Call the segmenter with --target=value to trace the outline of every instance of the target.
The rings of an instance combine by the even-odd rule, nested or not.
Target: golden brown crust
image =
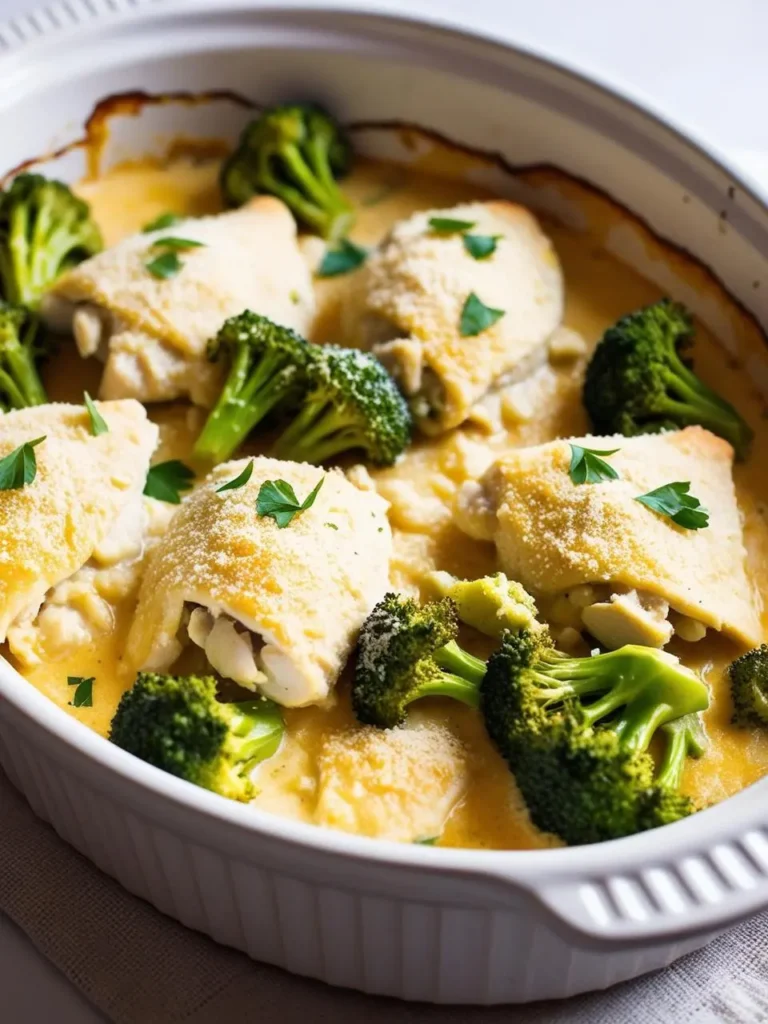
[[[633,438],[618,437],[573,439],[575,444],[600,450],[621,449],[608,460],[621,479],[595,484],[574,485],[569,477],[570,447],[566,440],[511,451],[490,468],[482,481],[490,506],[495,509],[494,537],[503,569],[539,596],[557,595],[579,584],[605,582],[640,589],[664,598],[677,611],[752,646],[760,641],[761,632],[757,603],[746,573],[741,521],[732,478],[733,452],[729,444],[698,426],[679,431]],[[687,531],[634,499],[666,483],[690,482],[690,490],[709,511],[709,527]]]
[[[502,377],[526,372],[535,361],[544,357],[544,344],[561,320],[563,303],[562,275],[554,248],[530,211],[512,202],[501,201],[467,203],[448,210],[425,210],[399,222],[355,278],[350,302],[345,314],[345,332],[348,343],[359,345],[366,340],[397,373],[404,347],[389,349],[387,340],[407,339],[418,344],[419,373],[410,366],[399,374],[410,393],[422,429],[434,434],[463,423],[475,403]],[[473,222],[472,234],[500,236],[492,257],[474,260],[465,249],[461,233],[439,234],[430,228],[429,219],[437,216]],[[503,310],[504,316],[477,336],[460,335],[461,310],[469,294],[474,292],[486,306]],[[420,398],[431,404],[431,415],[420,414]]]
[[[217,493],[216,488],[245,470],[249,459],[222,464],[183,505],[151,559],[141,587],[138,607],[128,643],[129,658],[134,668],[168,669],[178,651],[176,639],[186,601],[226,613],[285,653],[304,681],[302,700],[283,693],[283,704],[312,704],[326,697],[352,648],[363,619],[387,588],[391,535],[386,516],[386,502],[373,492],[357,489],[337,470],[326,472],[316,467],[261,457],[253,460],[254,468],[249,482],[239,489]],[[314,504],[281,530],[272,519],[257,515],[256,502],[262,483],[279,478],[291,484],[301,502],[322,478],[323,482]]]
[[[4,640],[9,626],[22,611],[41,602],[47,590],[67,578],[84,565],[107,534],[128,502],[141,492],[159,432],[139,403],[132,400],[97,404],[110,430],[93,437],[87,410],[82,406],[55,404],[20,410],[0,417],[0,456],[5,456],[20,445],[44,435],[46,439],[35,448],[37,475],[32,483],[20,489],[0,491],[0,637]]]
[[[57,282],[53,291],[59,297],[76,303],[91,302],[113,315],[121,329],[132,329],[159,340],[189,358],[203,357],[207,341],[214,336],[225,319],[249,308],[282,324],[304,332],[314,307],[310,276],[296,243],[296,225],[286,206],[273,197],[259,197],[242,208],[221,215],[185,220],[169,229],[132,235],[113,247],[78,265]],[[182,254],[183,270],[169,279],[159,279],[147,271],[146,264],[159,250],[152,250],[152,242],[170,235],[205,243]]]

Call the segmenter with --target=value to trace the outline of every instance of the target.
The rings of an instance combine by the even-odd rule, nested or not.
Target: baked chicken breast
[[[422,211],[397,224],[350,282],[351,294],[344,310],[344,338],[347,345],[372,349],[397,378],[423,431],[434,435],[459,425],[468,417],[474,404],[493,388],[522,377],[545,358],[547,340],[560,323],[563,310],[563,281],[557,254],[535,217],[525,208],[506,200],[462,204],[451,209]],[[502,315],[487,327],[469,335],[479,324],[466,322],[462,312],[471,296]],[[496,248],[483,258],[474,258],[467,246],[467,234],[493,240]],[[433,225],[453,221],[472,226],[465,230],[441,231]]]
[[[43,302],[42,311],[49,325],[58,330],[72,330],[81,356],[97,356],[106,362],[99,395],[104,399],[135,398],[147,403],[186,397],[205,408],[213,404],[221,385],[221,368],[206,358],[206,345],[226,319],[248,308],[304,334],[315,308],[311,277],[297,245],[296,225],[287,207],[274,197],[258,197],[237,210],[219,215],[185,220],[166,229],[138,233],[82,263],[60,278]],[[162,243],[168,239],[198,243],[175,253],[182,267],[169,276],[156,276],[147,267],[164,250]]]
[[[495,542],[502,568],[539,598],[548,618],[562,627],[586,631],[610,649],[633,643],[663,648],[675,632],[682,640],[701,640],[708,629],[721,631],[749,647],[760,643],[759,601],[748,579],[741,520],[732,477],[733,450],[728,443],[698,426],[682,430],[628,438],[622,436],[574,438],[510,451],[489,468],[479,483],[466,483],[458,494],[457,521],[468,534]],[[638,501],[638,497],[672,482],[686,482],[709,516],[707,528],[686,529]],[[615,453],[609,461],[619,478],[597,483],[575,484],[570,477],[571,445]]]
[[[174,664],[184,647],[191,643],[203,649],[211,667],[221,675],[289,707],[319,703],[326,700],[357,640],[357,633],[369,611],[387,589],[391,541],[386,502],[372,490],[358,489],[338,469],[327,472],[311,465],[283,462],[263,457],[254,459],[249,482],[233,490],[217,490],[249,467],[247,458],[221,464],[182,506],[150,560],[140,591],[138,606],[128,642],[128,658],[135,670],[166,671]],[[262,486],[271,480],[289,484],[300,503],[320,484],[314,503],[284,526],[256,510]]]

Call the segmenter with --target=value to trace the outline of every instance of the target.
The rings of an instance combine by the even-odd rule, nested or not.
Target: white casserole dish
[[[254,957],[335,984],[415,1000],[490,1004],[558,997],[607,986],[667,964],[768,904],[768,780],[709,810],[665,829],[594,847],[523,852],[453,850],[378,842],[306,826],[223,800],[138,762],[68,717],[0,661],[0,763],[40,816],[106,872],[174,918]],[[166,0],[161,4],[72,2],[0,30],[0,170],[8,170],[31,156],[65,146],[81,135],[83,122],[101,97],[134,88],[154,93],[232,90],[264,102],[294,94],[323,100],[347,122],[406,120],[517,164],[559,165],[617,198],[655,230],[708,265],[735,299],[768,325],[768,290],[758,287],[768,253],[768,209],[759,194],[703,150],[628,100],[536,56],[429,23],[352,10],[267,8],[238,0]],[[207,103],[150,104],[118,123],[106,160],[156,149],[164,132],[233,137],[248,112],[221,95]],[[689,305],[731,349],[737,341],[721,303],[703,299],[645,251],[640,237],[628,228],[609,237],[610,249]],[[47,167],[72,181],[83,172],[84,152],[74,147]],[[358,144],[392,157],[392,135],[360,130]],[[509,190],[509,178],[490,167],[482,182]],[[565,219],[577,215],[555,196],[540,195]]]

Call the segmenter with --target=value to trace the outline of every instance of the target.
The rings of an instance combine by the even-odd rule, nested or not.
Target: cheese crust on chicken
[[[142,493],[151,456],[158,440],[158,428],[147,420],[145,410],[137,401],[99,402],[98,409],[110,429],[94,437],[85,406],[51,404],[12,412],[0,417],[0,456],[6,455],[24,443],[42,437],[46,438],[34,448],[38,468],[33,482],[19,489],[0,491],[0,641],[8,638],[11,649],[26,661],[34,661],[34,655],[25,658],[29,624],[33,623],[48,592],[69,580],[91,560],[95,565],[113,565],[125,555],[126,537],[135,538],[133,519],[141,515]]]
[[[414,714],[406,726],[389,730],[361,728],[327,737],[318,756],[318,797],[314,817],[315,824],[367,836],[405,842],[433,839],[441,834],[451,812],[465,792],[469,777],[469,752],[446,725]]]
[[[514,203],[502,200],[464,204],[451,209],[420,212],[397,224],[350,282],[351,294],[344,312],[344,334],[347,345],[371,348],[397,378],[423,431],[436,434],[461,424],[488,390],[523,376],[546,357],[546,342],[560,323],[563,310],[563,280],[555,249],[530,211]],[[462,233],[441,233],[429,225],[436,216],[472,223],[471,233],[496,237],[496,250],[486,258],[474,259],[465,247]],[[460,323],[464,304],[472,293],[485,305],[504,312],[497,322],[474,336],[461,336]]]
[[[620,437],[572,439],[575,445],[600,450],[620,449],[608,460],[620,478],[595,484],[573,484],[569,474],[571,451],[568,440],[513,450],[497,461],[477,484],[466,484],[458,495],[457,522],[471,535],[495,541],[502,568],[539,598],[557,599],[551,608],[557,621],[558,602],[569,601],[576,620],[564,624],[575,627],[579,620],[608,647],[630,642],[662,647],[673,634],[665,615],[670,609],[682,618],[681,638],[699,640],[706,630],[696,630],[690,621],[725,633],[751,647],[761,642],[759,603],[747,577],[741,521],[732,478],[733,450],[728,443],[697,426],[679,431],[631,438]],[[690,491],[709,512],[709,526],[700,530],[685,529],[637,501],[637,497],[672,482],[690,482]]]
[[[249,309],[305,334],[314,310],[314,298],[310,273],[298,247],[295,221],[286,206],[273,197],[258,197],[239,209],[216,216],[185,220],[166,229],[136,234],[80,264],[59,279],[43,303],[43,312],[51,327],[73,330],[81,356],[100,355],[106,363],[100,391],[101,398],[136,398],[146,402],[186,397],[206,407],[214,403],[221,381],[221,368],[206,359],[206,345],[227,318]],[[177,253],[182,265],[178,272],[166,278],[154,276],[146,266],[163,251],[161,240],[168,237],[201,243]]]
[[[253,472],[246,485],[219,493],[216,489],[245,470],[250,460],[242,459],[219,465],[178,511],[167,534],[152,555],[142,583],[137,611],[128,641],[128,657],[136,670],[166,671],[173,665],[187,639],[203,648],[215,671],[286,706],[302,706],[325,701],[352,650],[365,617],[387,589],[392,538],[386,515],[387,503],[372,490],[356,488],[338,469],[327,472],[307,464],[287,463],[263,457],[253,459]],[[300,503],[322,481],[314,503],[281,529],[272,518],[257,515],[256,504],[262,484],[279,479],[291,485]]]

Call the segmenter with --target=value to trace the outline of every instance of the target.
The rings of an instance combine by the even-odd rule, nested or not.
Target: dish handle
[[[504,871],[506,884],[521,890],[544,911],[550,925],[584,948],[609,949],[617,944],[642,947],[715,935],[768,907],[768,828],[756,827],[732,837],[719,828],[709,828],[710,845],[686,843],[684,850],[663,833],[675,831],[687,823],[681,823],[624,840],[563,852],[577,855],[577,863],[557,873]],[[626,843],[635,845],[629,857]],[[695,817],[704,819],[709,811]]]

